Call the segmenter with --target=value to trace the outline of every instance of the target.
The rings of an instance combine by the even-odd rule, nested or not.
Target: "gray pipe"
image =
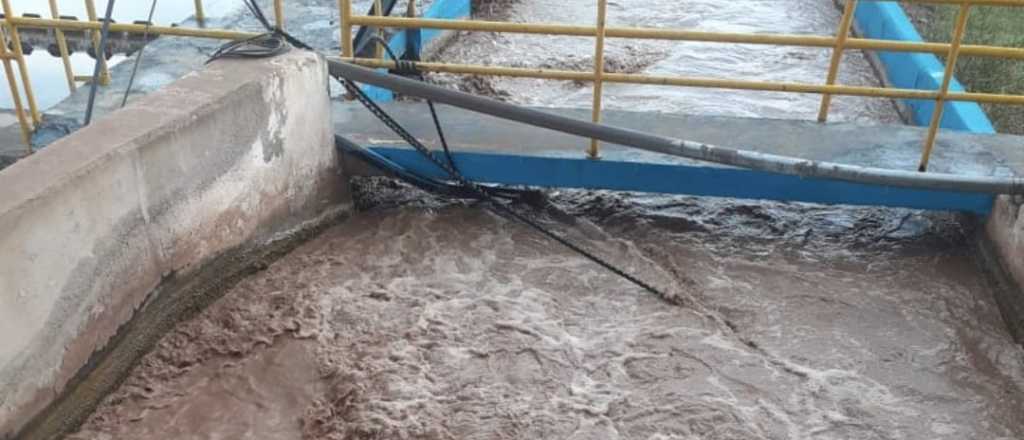
[[[867,184],[921,189],[998,194],[1024,194],[1024,179],[1013,177],[970,176],[935,173],[924,173],[824,162],[722,147],[670,138],[618,127],[592,123],[476,96],[393,75],[385,74],[335,59],[328,59],[330,75],[389,89],[396,92],[526,124],[653,152],[786,175],[792,175],[808,178],[832,179]]]

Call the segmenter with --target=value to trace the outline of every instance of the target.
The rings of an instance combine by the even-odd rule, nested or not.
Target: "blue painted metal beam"
[[[435,0],[427,11],[422,14],[422,18],[444,19],[460,19],[470,16],[471,10],[470,0]],[[405,56],[406,40],[410,32],[403,30],[393,36],[389,41],[388,47],[399,57]],[[378,102],[384,102],[393,100],[393,94],[390,90],[372,86],[364,86],[363,90],[374,100]],[[425,47],[427,43],[439,37],[443,31],[436,29],[420,29],[421,47]]]
[[[459,168],[467,178],[479,182],[544,187],[596,189],[689,195],[820,203],[899,207],[931,210],[971,212],[984,215],[991,210],[993,196],[986,194],[910,189],[828,180],[803,178],[744,169],[691,165],[563,158],[482,153],[456,152],[453,156]],[[372,150],[417,173],[439,179],[446,179],[445,173],[415,151],[405,148],[376,146]]]

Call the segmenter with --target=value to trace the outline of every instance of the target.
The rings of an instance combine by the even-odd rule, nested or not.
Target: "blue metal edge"
[[[991,209],[995,197],[988,194],[899,188],[830,180],[805,178],[745,169],[693,165],[562,158],[485,153],[455,152],[453,158],[465,176],[474,181],[510,185],[524,185],[542,187],[578,188],[753,199],[818,203],[899,207],[930,210],[971,212],[986,216]],[[445,173],[413,149],[376,145],[372,150],[417,173],[439,179],[446,179]]]
[[[451,19],[461,19],[469,16],[471,12],[471,0],[437,0],[430,5],[427,11],[422,14],[422,18]],[[374,101],[381,102],[393,101],[394,97],[392,90],[371,86],[364,86],[363,89]],[[404,55],[407,32],[403,30],[392,37],[388,46],[399,56]],[[425,47],[428,43],[441,35],[443,31],[436,29],[422,29],[421,34],[421,44]]]
[[[879,51],[878,56],[884,66],[887,77],[894,86],[901,88],[933,90],[939,89],[945,68],[935,55],[928,53],[892,52]],[[900,5],[895,2],[867,1],[859,3],[855,13],[855,18],[861,33],[868,38],[922,42],[922,38]],[[945,104],[941,127],[970,132],[993,134],[995,130],[989,118],[978,104],[971,102],[950,102]],[[935,107],[935,102],[931,100],[905,100],[912,112],[913,123],[920,126],[928,126]],[[950,91],[964,91],[962,84],[954,78],[950,86]]]

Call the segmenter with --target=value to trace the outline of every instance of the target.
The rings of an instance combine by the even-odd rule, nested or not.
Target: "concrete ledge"
[[[1001,281],[1003,288],[997,289],[996,299],[1005,323],[1011,334],[1018,342],[1024,343],[1024,269],[1024,220],[1022,204],[1008,196],[999,196],[996,201],[986,223],[983,240],[983,252],[987,258],[986,264]]]
[[[68,383],[138,310],[165,279],[185,277],[232,248],[268,242],[281,234],[315,223],[324,213],[344,209],[348,202],[333,146],[325,62],[314,54],[295,51],[270,60],[218,61],[201,72],[191,74],[0,172],[0,185],[6,192],[0,203],[0,439],[12,436],[63,392]]]
[[[881,72],[888,86],[913,89],[936,90],[940,88],[944,72],[944,66],[935,55],[927,53],[887,52],[878,52],[877,58],[882,64]],[[895,2],[864,1],[858,4],[855,17],[858,33],[867,38],[897,40],[919,42],[923,40],[901,6]],[[941,126],[945,128],[980,133],[995,133],[992,123],[978,104],[970,102],[951,102],[945,104]],[[922,126],[929,126],[936,102],[928,100],[904,100],[905,108],[909,108],[909,117],[914,124]],[[950,85],[950,91],[964,91],[962,84],[954,78]]]
[[[995,286],[995,298],[1006,326],[1015,340],[1024,344],[1024,223],[1021,219],[1021,204],[1006,196],[995,198],[993,206],[985,222],[985,228],[979,239],[983,267],[989,274]],[[945,67],[934,54],[894,52],[878,52],[874,59],[882,66],[877,66],[887,85],[897,87],[936,90],[940,87]],[[866,37],[919,42],[923,40],[901,6],[894,2],[860,2],[855,15],[858,33]],[[945,103],[941,127],[981,134],[993,134],[997,132],[979,104],[968,102]],[[935,101],[919,100],[904,100],[899,107],[912,124],[928,126],[935,107]],[[962,84],[954,78],[949,88],[953,91],[964,91]],[[996,154],[1013,154],[999,146],[987,149]],[[1009,142],[1004,146],[1019,149],[1020,142]],[[1018,165],[1010,165],[1018,176],[1023,172]]]

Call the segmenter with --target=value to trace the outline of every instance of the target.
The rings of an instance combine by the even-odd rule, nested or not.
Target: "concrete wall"
[[[981,250],[985,268],[996,282],[995,298],[1009,331],[1018,342],[1024,343],[1024,252],[1024,224],[1022,204],[1004,195],[996,199],[985,222],[985,229],[981,238]],[[944,65],[933,53],[883,52],[871,53],[873,61],[887,86],[912,89],[936,90],[940,88],[944,72]],[[924,41],[901,5],[895,2],[869,2],[858,2],[855,19],[857,33],[866,38],[897,40],[919,42]],[[982,134],[996,134],[995,129],[981,106],[972,102],[946,102],[940,127]],[[902,100],[900,109],[909,122],[921,126],[929,126],[936,103],[930,100]],[[950,86],[951,91],[960,92],[965,90],[962,84],[953,77]],[[836,0],[838,6],[844,4],[844,0]]]
[[[988,257],[985,263],[996,277],[999,285],[996,292],[996,299],[1005,322],[1013,337],[1019,342],[1024,343],[1024,269],[1024,206],[1021,199],[1016,200],[1009,196],[999,196],[996,201],[986,223],[982,252]]]
[[[185,276],[209,260],[244,244],[268,241],[282,233],[312,223],[348,206],[332,140],[325,62],[314,54],[296,51],[270,60],[220,60],[51,145],[42,151],[0,172],[0,357],[0,438],[9,437],[55,398],[95,352],[105,344],[168,275]]]

